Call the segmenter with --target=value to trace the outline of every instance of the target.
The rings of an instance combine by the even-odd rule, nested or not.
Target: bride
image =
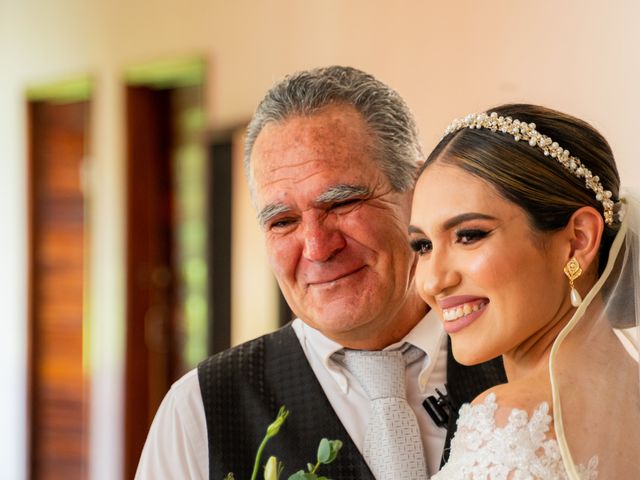
[[[492,388],[462,408],[448,463],[433,479],[640,479],[640,380],[638,362],[639,273],[637,208],[631,200],[619,199],[619,176],[610,148],[604,138],[587,123],[556,111],[530,105],[505,105],[485,114],[471,115],[453,122],[422,168],[416,185],[410,229],[411,245],[418,255],[416,283],[423,299],[439,313],[450,336],[455,357],[461,364],[474,365],[502,355],[509,383]]]

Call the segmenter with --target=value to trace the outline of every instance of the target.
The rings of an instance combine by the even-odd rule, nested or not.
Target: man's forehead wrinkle
[[[301,168],[308,164],[316,162],[313,158],[298,162],[285,165],[276,165],[270,168],[264,168],[259,177],[268,177],[266,178],[261,178],[260,185],[262,187],[272,186],[281,182],[290,182],[293,184],[303,182],[317,175],[322,175],[325,171],[321,168],[309,169]],[[300,174],[302,172],[308,171],[305,176]]]
[[[269,166],[263,165],[261,169],[262,169],[265,174],[271,174],[275,173],[279,171],[291,169],[298,169],[316,161],[316,159],[311,158],[302,159],[294,160],[283,165],[281,162],[274,162]],[[262,162],[265,163],[270,163],[268,162]]]
[[[292,184],[296,184],[301,183],[315,176],[324,173],[322,172],[311,172],[306,175],[300,175],[300,172],[295,172],[294,175],[278,177],[269,181],[263,181],[260,186],[263,190],[266,187],[273,187],[273,186],[283,182],[287,182]]]

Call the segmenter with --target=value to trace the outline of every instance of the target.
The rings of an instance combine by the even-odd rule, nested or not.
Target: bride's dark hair
[[[436,161],[457,166],[465,171],[490,183],[505,198],[520,206],[527,214],[534,229],[543,232],[550,232],[563,228],[576,210],[584,206],[590,206],[603,213],[602,203],[596,199],[595,193],[585,187],[584,179],[576,177],[551,156],[545,156],[540,149],[530,146],[527,141],[516,142],[512,135],[485,129],[462,128],[442,139],[421,167],[419,174]],[[583,163],[593,174],[599,177],[604,189],[612,192],[612,201],[617,202],[619,198],[620,179],[611,148],[603,136],[587,123],[579,119],[545,107],[525,104],[508,104],[486,110],[500,116],[509,117],[528,123],[535,123],[537,131],[551,138]],[[620,226],[617,214],[612,225],[605,224],[599,255],[599,274],[606,263],[610,246]]]

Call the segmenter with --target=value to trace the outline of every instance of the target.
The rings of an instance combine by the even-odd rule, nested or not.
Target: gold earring
[[[564,268],[564,274],[568,277],[571,290],[570,297],[572,306],[579,307],[582,302],[582,299],[579,293],[574,286],[574,281],[583,273],[580,265],[578,261],[575,257],[572,257],[567,263]]]

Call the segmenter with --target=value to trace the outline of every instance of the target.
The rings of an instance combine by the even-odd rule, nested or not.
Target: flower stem
[[[252,473],[251,480],[256,480],[258,474],[260,463],[261,456],[266,445],[269,439],[268,435],[262,441],[260,445],[256,454],[253,471]]]

